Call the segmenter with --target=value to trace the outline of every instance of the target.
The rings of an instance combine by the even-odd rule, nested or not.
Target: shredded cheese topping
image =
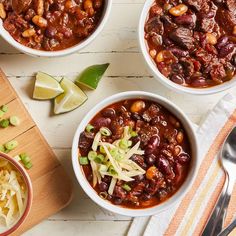
[[[120,148],[120,143],[123,139],[128,142],[131,137],[130,130],[130,126],[125,126],[124,131],[122,139],[116,140],[112,144],[107,142],[102,141],[102,136],[100,132],[95,135],[94,141],[92,145],[92,150],[97,151],[99,147],[102,147],[105,152],[105,159],[102,164],[97,163],[93,160],[90,160],[90,164],[92,169],[93,177],[93,187],[100,183],[102,178],[106,175],[113,177],[109,187],[108,193],[112,195],[117,181],[118,180],[122,180],[127,182],[135,180],[131,177],[144,174],[147,172],[140,167],[140,166],[130,159],[134,154],[143,155],[144,151],[140,149],[140,141],[132,147]],[[114,150],[118,152],[119,158],[116,158],[112,153]],[[108,171],[111,166],[114,171]]]
[[[4,224],[5,224],[5,226],[9,227],[13,225],[17,222],[24,212],[27,195],[27,190],[22,175],[6,160],[0,158],[0,222]]]

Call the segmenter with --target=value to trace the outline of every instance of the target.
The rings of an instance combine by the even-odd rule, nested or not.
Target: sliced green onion
[[[19,155],[20,160],[21,160],[24,165],[25,168],[29,169],[33,166],[31,162],[31,158],[25,153],[23,153]]]
[[[8,111],[8,106],[6,105],[2,105],[1,107],[1,111],[5,113]]]
[[[117,175],[117,173],[112,165],[108,168],[108,172],[112,175]]]
[[[18,145],[18,142],[15,140],[13,140],[8,142],[4,145],[5,147],[8,151],[14,150]]]
[[[120,148],[122,149],[126,149],[132,145],[132,141],[125,139],[121,139],[119,143]]]
[[[97,152],[93,151],[90,151],[88,154],[88,158],[90,161],[94,160],[97,156]]]
[[[100,192],[99,195],[102,199],[107,199],[108,195],[108,193],[106,192]]]
[[[129,192],[130,190],[131,192],[131,188],[128,184],[124,184],[122,187],[123,189]]]
[[[119,155],[119,149],[118,148],[114,148],[110,150],[110,153],[113,157],[117,157],[115,156]]]
[[[4,145],[0,145],[0,152],[4,152],[3,153],[5,152],[5,148]]]
[[[92,132],[94,130],[94,126],[90,124],[89,123],[86,127],[86,131],[88,132]]]
[[[83,165],[88,165],[89,163],[89,161],[87,157],[80,157],[79,160],[80,164]]]
[[[124,159],[124,156],[123,156],[119,154],[116,156],[115,157],[116,161],[118,161],[118,162]]]
[[[100,133],[105,136],[109,136],[113,133],[106,127],[102,127],[101,129],[100,127]]]
[[[10,122],[9,121],[8,119],[4,119],[0,121],[0,126],[3,128],[7,128],[8,127]]]
[[[20,119],[16,116],[11,116],[9,120],[11,125],[16,126],[20,125]]]
[[[1,109],[0,112],[0,118],[2,118],[4,116],[5,112],[4,113]]]
[[[100,165],[99,170],[101,172],[106,172],[108,169],[109,168],[105,165]]]
[[[131,131],[130,135],[132,136],[130,137],[134,137],[138,136],[138,133],[135,131]]]
[[[106,153],[104,149],[102,145],[101,147],[100,145],[99,150],[102,154],[106,154]]]
[[[23,153],[19,155],[20,158],[23,164],[27,164],[27,163],[31,162],[31,158],[25,153]]]
[[[25,168],[29,169],[33,167],[31,166],[33,166],[31,162],[29,162],[23,166],[25,166]]]
[[[95,162],[100,164],[101,163],[103,162],[105,158],[104,155],[100,154],[98,154],[94,159]]]
[[[4,153],[6,154],[10,152],[12,150],[5,149]]]

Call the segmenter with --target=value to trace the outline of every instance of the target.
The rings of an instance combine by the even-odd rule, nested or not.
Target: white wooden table
[[[30,236],[55,235],[59,236],[64,235],[70,236],[74,235],[87,236],[94,235],[98,236],[111,235],[125,235],[131,222],[131,218],[113,214],[102,209],[90,200],[82,190],[75,180],[71,164],[70,150],[73,136],[77,126],[85,114],[99,101],[106,97],[115,93],[130,90],[142,90],[152,92],[166,97],[183,109],[193,122],[199,123],[201,119],[226,92],[215,95],[199,97],[194,96],[177,94],[166,88],[154,80],[147,70],[138,46],[137,37],[137,25],[144,0],[114,0],[110,18],[103,31],[97,39],[89,46],[81,52],[67,57],[55,59],[50,59],[34,58],[23,54],[17,51],[0,38],[0,65],[6,74],[35,121],[67,171],[74,180],[75,192],[74,199],[70,205],[59,213],[49,218],[26,233],[25,235]],[[35,72],[40,71],[46,72],[55,76],[66,76],[72,80],[81,70],[90,65],[110,62],[111,64],[106,74],[100,83],[96,91],[86,91],[89,98],[87,102],[80,108],[72,112],[57,116],[52,115],[52,107],[50,102],[42,102],[31,100]],[[236,90],[231,88],[231,92],[236,95]]]

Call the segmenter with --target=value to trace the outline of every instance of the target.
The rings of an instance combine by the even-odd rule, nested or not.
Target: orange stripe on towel
[[[170,224],[164,235],[169,236],[173,236],[176,232],[181,223],[181,222],[184,217],[186,213],[190,203],[197,191],[212,162],[219,151],[225,139],[233,127],[236,123],[236,110],[235,110],[219,133],[212,144],[206,155],[204,159],[204,162],[201,163],[199,171],[195,180],[193,186],[183,199],[180,204],[175,214],[172,219]],[[201,225],[197,226],[202,230],[203,227],[206,221],[207,220],[203,220]],[[211,209],[209,206],[209,211],[210,213],[212,209],[214,205],[215,204],[211,204]],[[217,191],[216,191],[218,196],[219,192]],[[221,180],[222,184],[224,183]],[[215,200],[218,198],[214,198]]]

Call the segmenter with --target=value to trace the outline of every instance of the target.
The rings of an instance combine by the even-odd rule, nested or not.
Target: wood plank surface
[[[0,101],[0,105],[8,105],[8,111],[3,118],[8,118],[12,115],[17,115],[22,123],[16,127],[11,126],[0,129],[0,144],[4,144],[9,141],[14,139],[18,142],[18,146],[13,150],[8,154],[13,157],[22,153],[27,153],[31,158],[33,166],[28,172],[32,181],[33,189],[33,200],[32,207],[28,216],[25,221],[16,232],[12,234],[16,236],[21,234],[48,217],[65,207],[72,200],[72,185],[71,181],[53,152],[41,134],[39,130],[26,110],[3,73],[0,68],[0,94],[3,94],[4,99]],[[10,98],[8,100],[7,98],[9,94]]]

